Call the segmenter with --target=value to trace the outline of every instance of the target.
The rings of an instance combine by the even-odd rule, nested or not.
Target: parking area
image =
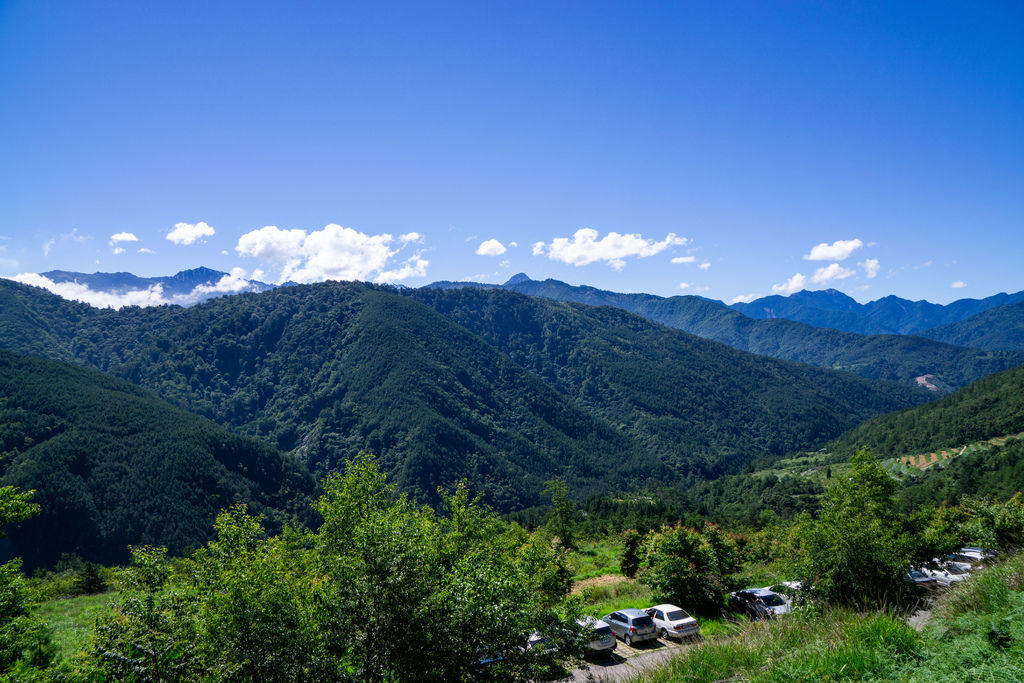
[[[586,666],[574,670],[572,681],[618,681],[625,680],[690,646],[699,641],[682,641],[660,638],[656,640],[628,646],[620,640],[614,653],[608,657],[588,660]]]

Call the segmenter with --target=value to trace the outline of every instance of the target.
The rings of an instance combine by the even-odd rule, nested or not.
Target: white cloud
[[[116,243],[121,242],[136,242],[140,240],[132,233],[128,232],[120,232],[110,236],[109,244],[112,246]]]
[[[117,255],[124,254],[126,250],[124,248],[120,247],[116,247],[112,249],[112,254]]]
[[[500,262],[499,266],[504,269],[505,269],[509,268],[511,264],[510,260],[506,259]]]
[[[421,242],[423,239],[422,235],[414,231],[400,235],[399,240],[400,242],[404,243]]]
[[[959,289],[967,287],[967,282],[960,280],[958,280],[951,283],[951,287],[955,289]]]
[[[691,288],[693,286],[689,283],[685,282],[681,282],[678,286],[679,289],[683,290]]]
[[[931,259],[920,264],[913,266],[913,270],[919,270],[933,266],[933,262]]]
[[[482,242],[476,250],[476,254],[488,256],[498,256],[504,254],[508,249],[499,241],[493,238]]]
[[[859,239],[841,240],[836,241],[830,245],[827,243],[821,243],[813,247],[808,254],[802,256],[806,260],[822,260],[841,261],[846,259],[855,251],[863,246],[863,242]]]
[[[252,279],[259,281],[262,281],[265,276],[264,270],[258,268],[253,271],[252,275]]]
[[[577,266],[586,265],[603,260],[616,270],[621,270],[625,265],[625,259],[629,257],[643,258],[657,254],[671,246],[687,244],[689,239],[670,233],[661,241],[646,240],[639,234],[621,234],[610,231],[605,237],[598,239],[599,232],[590,228],[583,228],[576,231],[572,238],[554,238],[550,244],[538,242],[533,245],[533,255],[545,255],[550,259]]]
[[[866,278],[870,279],[876,277],[880,269],[880,264],[878,259],[865,259],[867,260],[857,263],[864,271]]]
[[[513,241],[508,243],[508,248],[515,248],[519,246],[517,242]]]
[[[749,303],[761,297],[761,295],[756,293],[751,293],[747,294],[734,296],[730,302],[731,303]]]
[[[399,281],[414,277],[425,277],[430,262],[417,254],[403,262],[399,268],[381,272],[374,280],[379,283],[386,283]]]
[[[772,286],[772,292],[780,294],[791,294],[805,289],[807,281],[806,276],[800,273],[796,273],[784,283],[778,284]]]
[[[156,285],[147,289],[113,293],[92,290],[86,285],[75,282],[68,282],[56,283],[50,279],[36,273],[21,273],[10,279],[25,284],[43,288],[66,299],[84,302],[96,307],[118,309],[125,306],[152,306],[170,303],[164,298],[161,285]]]
[[[318,231],[308,232],[300,229],[283,230],[275,226],[267,226],[242,235],[235,249],[238,254],[281,265],[278,283],[290,281],[306,283],[327,280],[356,280],[395,281],[413,277],[425,276],[429,262],[417,254],[395,269],[387,270],[389,262],[400,250],[392,247],[396,240],[389,234],[370,235],[335,224],[330,224]]]
[[[138,253],[145,254],[154,254],[155,252],[151,249],[143,247],[138,250]]]
[[[695,261],[697,257],[690,255],[692,256],[687,256],[675,257],[671,259],[671,263],[676,264],[680,264],[691,263]]]
[[[25,284],[43,288],[63,298],[83,302],[95,307],[119,309],[126,306],[139,306],[143,307],[173,304],[186,306],[194,304],[211,296],[231,294],[249,290],[251,286],[245,278],[245,271],[236,267],[230,274],[225,274],[214,284],[197,286],[190,293],[166,297],[161,284],[153,285],[145,289],[125,290],[110,292],[93,290],[87,285],[76,282],[56,282],[37,273],[22,273],[9,279]]]
[[[191,224],[180,222],[175,224],[174,228],[166,235],[166,239],[176,244],[183,245],[190,245],[204,237],[209,237],[215,234],[215,229],[204,222],[199,222],[195,224]]]
[[[706,271],[711,267],[711,263],[709,262],[703,262],[697,267],[701,270]]]
[[[827,282],[831,280],[839,280],[854,276],[855,270],[844,268],[837,263],[832,263],[826,267],[822,267],[817,269],[812,278],[813,282],[819,284]]]

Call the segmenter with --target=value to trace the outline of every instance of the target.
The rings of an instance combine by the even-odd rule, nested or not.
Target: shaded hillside
[[[1024,365],[985,378],[943,399],[918,407],[873,419],[840,437],[835,444],[835,451],[851,452],[862,446],[868,446],[877,455],[888,457],[961,445],[974,441],[1024,431]]]
[[[586,287],[575,287],[555,280],[535,281],[526,279],[503,287],[516,291],[558,300],[619,307],[660,323],[746,351],[853,373],[864,377],[916,384],[915,377],[933,374],[941,384],[958,389],[984,376],[1024,363],[1024,351],[989,352],[960,347],[912,336],[898,335],[867,336],[816,327],[784,319],[754,320],[718,302],[694,296],[657,297],[649,294],[623,294]]]
[[[659,325],[616,308],[560,303],[500,290],[465,289],[416,289],[405,293],[429,305],[509,355],[522,366],[531,369],[562,392],[620,427],[654,452],[679,452],[699,457],[711,466],[724,457],[739,463],[761,455],[777,455],[814,444],[877,413],[928,398],[924,392],[895,384],[874,382],[841,373],[750,355],[720,344]]]
[[[13,554],[22,555],[28,566],[53,563],[65,551],[106,563],[125,561],[128,543],[164,545],[177,554],[208,541],[216,513],[236,502],[246,502],[253,512],[265,514],[270,528],[280,528],[283,520],[309,516],[308,502],[314,486],[308,472],[293,459],[256,440],[232,434],[216,424],[168,404],[148,392],[119,379],[87,369],[0,350],[0,484],[38,491],[34,499],[41,507],[41,514],[9,530]]]
[[[961,321],[933,328],[922,332],[922,336],[948,343],[990,350],[1024,350],[1024,301],[984,311]]]

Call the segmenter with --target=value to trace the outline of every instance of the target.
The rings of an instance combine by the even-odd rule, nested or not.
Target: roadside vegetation
[[[315,508],[323,522],[316,530],[290,526],[274,536],[242,505],[219,514],[212,540],[186,558],[171,558],[163,547],[136,546],[126,569],[105,568],[67,556],[52,570],[24,579],[16,561],[3,566],[0,594],[7,602],[0,614],[5,646],[0,672],[13,680],[397,680],[555,680],[579,664],[589,635],[576,619],[666,602],[681,606],[699,618],[704,642],[650,680],[716,680],[736,675],[765,680],[827,678],[912,678],[919,664],[958,671],[936,642],[971,636],[984,625],[988,645],[1005,649],[1006,667],[1014,662],[1022,566],[1010,565],[951,593],[937,612],[950,628],[918,635],[902,619],[921,602],[918,590],[903,580],[907,570],[968,545],[1007,550],[1024,546],[1024,500],[1018,495],[1005,499],[962,497],[957,505],[923,505],[910,515],[901,510],[902,485],[868,451],[860,451],[832,480],[813,513],[761,510],[754,525],[715,523],[692,513],[672,519],[672,505],[645,493],[577,506],[559,479],[544,488],[552,504],[532,529],[500,518],[462,485],[441,494],[438,508],[416,505],[390,485],[370,455],[349,462],[344,474],[328,478]],[[729,591],[773,584],[794,579],[814,588],[794,613],[752,626],[726,606]],[[29,494],[5,488],[2,523],[25,519],[38,512]],[[524,647],[533,633],[545,636],[545,647]]]

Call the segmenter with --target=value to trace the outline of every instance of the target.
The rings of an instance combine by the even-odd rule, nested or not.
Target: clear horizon
[[[449,3],[311,4],[297,10],[260,3],[160,3],[138,6],[85,1],[60,7],[31,2],[0,5],[0,235],[0,277],[61,270],[163,276],[200,265],[268,282],[357,279],[418,286],[439,280],[504,281],[517,272],[615,291],[699,295],[729,303],[758,295],[833,288],[864,302],[890,295],[942,303],[1024,289],[1019,263],[1024,241],[1024,7],[1007,1],[974,8],[905,3],[823,8],[773,4]]]

